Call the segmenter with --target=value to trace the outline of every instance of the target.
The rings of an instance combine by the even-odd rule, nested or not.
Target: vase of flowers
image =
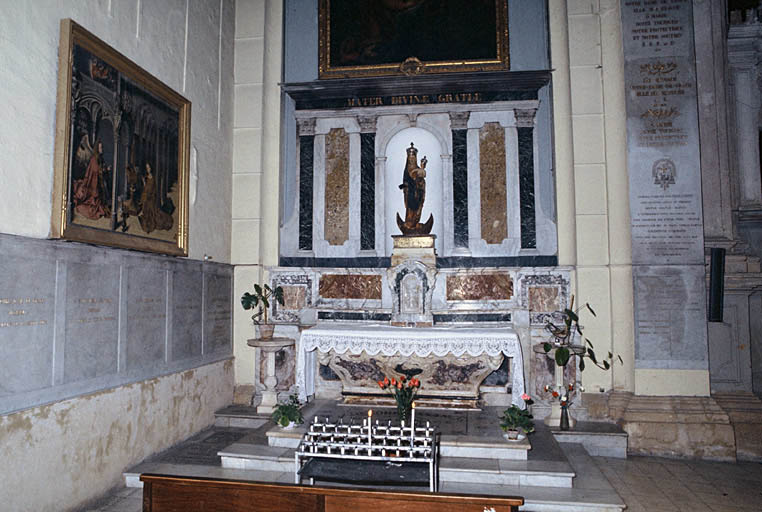
[[[544,387],[544,391],[550,393],[552,398],[558,402],[558,406],[560,406],[560,413],[559,426],[561,430],[568,430],[575,425],[576,422],[574,418],[570,415],[568,410],[572,403],[571,397],[575,387],[572,383],[564,386],[559,387],[547,385]],[[579,391],[584,393],[584,388],[580,386]]]
[[[409,422],[413,402],[420,386],[420,380],[416,378],[407,379],[404,375],[398,379],[385,377],[383,380],[379,380],[378,384],[381,389],[387,390],[394,396],[397,408],[398,419],[402,422]]]

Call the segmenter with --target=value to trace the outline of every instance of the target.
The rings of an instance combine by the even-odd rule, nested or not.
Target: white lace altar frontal
[[[302,331],[297,357],[297,380],[301,400],[314,393],[314,356],[316,350],[325,353],[333,351],[339,354],[349,353],[357,355],[363,352],[369,355],[382,354],[388,356],[399,354],[405,356],[415,355],[423,357],[467,354],[473,356],[503,354],[511,359],[512,393],[512,403],[524,407],[521,397],[525,390],[522,351],[518,336],[514,330],[506,327],[496,328],[462,327],[398,327],[376,324],[359,324],[353,325],[339,324],[319,325]]]

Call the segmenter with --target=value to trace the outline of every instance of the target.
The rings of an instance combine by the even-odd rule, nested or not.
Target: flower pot
[[[281,426],[281,429],[284,430],[291,430],[296,427],[297,423],[292,421],[285,426]]]
[[[397,409],[398,419],[400,422],[405,422],[406,425],[409,425],[411,416],[412,402],[408,404],[401,403],[397,403]]]
[[[568,406],[561,406],[560,429],[563,431],[568,431],[570,428],[570,423],[568,411]]]
[[[257,325],[258,337],[260,339],[271,339],[273,336],[275,325],[271,324],[261,324]]]
[[[523,440],[526,436],[526,435],[517,430],[508,430],[504,432],[503,436],[506,440],[511,441],[519,441]]]

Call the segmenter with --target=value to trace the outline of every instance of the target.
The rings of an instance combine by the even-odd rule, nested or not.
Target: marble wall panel
[[[447,301],[480,300],[510,300],[513,295],[513,282],[509,273],[489,273],[488,274],[456,275],[451,275],[446,277],[447,297]]]
[[[173,272],[172,292],[173,296],[172,329],[172,336],[170,348],[170,361],[176,361],[200,355],[202,351],[201,345],[202,341],[202,275],[197,272],[181,270]]]
[[[89,379],[116,373],[118,366],[118,328],[120,273],[119,266],[70,263],[67,266],[65,312],[66,318],[64,361],[64,382],[72,382]]]
[[[481,219],[481,237],[489,244],[499,244],[508,236],[507,227],[506,157],[505,140],[505,131],[498,122],[487,122],[479,131],[480,179]]]
[[[23,392],[48,387],[52,384],[52,375],[55,304],[55,287],[51,286],[55,279],[56,273],[55,262],[39,260],[32,258],[4,258],[3,263],[4,268],[14,270],[0,272],[0,396]]]
[[[282,309],[295,310],[301,309],[307,305],[306,299],[308,290],[305,286],[282,286],[284,302]]]
[[[205,281],[204,295],[205,299],[204,320],[204,353],[217,353],[223,351],[229,351],[232,347],[232,280],[231,276],[208,273],[204,275]]]
[[[320,277],[319,286],[319,294],[321,298],[334,299],[364,299],[381,300],[382,296],[382,279],[380,275],[355,274],[325,274]]]
[[[165,362],[166,341],[167,303],[166,295],[167,291],[167,276],[165,270],[136,267],[127,268],[127,331],[126,364],[128,371],[146,365],[161,363]]]
[[[528,290],[529,310],[535,312],[545,312],[550,313],[562,310],[560,296],[561,292],[560,287],[554,286],[531,286]]]
[[[332,128],[325,138],[325,219],[324,223],[325,239],[331,245],[343,245],[349,238],[349,154],[349,136],[343,128]]]

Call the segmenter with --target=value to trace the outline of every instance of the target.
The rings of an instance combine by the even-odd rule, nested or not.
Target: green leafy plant
[[[589,339],[583,335],[583,329],[580,325],[578,312],[583,309],[587,310],[595,317],[595,312],[587,302],[575,311],[573,308],[574,304],[574,298],[572,294],[570,306],[558,314],[562,319],[562,324],[557,324],[550,320],[546,324],[546,329],[551,335],[552,341],[543,343],[543,350],[548,353],[555,348],[554,360],[558,366],[564,366],[574,357],[579,357],[579,371],[584,371],[586,358],[596,366],[603,370],[609,370],[615,357],[610,351],[605,359],[599,360],[594,351],[593,345]],[[584,340],[584,344],[574,345],[573,340],[576,333]],[[623,365],[622,356],[615,356]]]
[[[522,430],[526,435],[534,431],[533,415],[526,409],[523,409],[513,404],[510,408],[504,410],[501,420],[500,426],[505,431],[515,430],[517,431]]]
[[[291,423],[300,424],[304,423],[301,408],[302,405],[296,394],[291,394],[287,402],[279,402],[272,414],[271,418],[274,422],[282,427],[286,427]]]
[[[279,286],[272,288],[267,284],[261,285],[254,283],[254,293],[245,292],[241,298],[241,303],[244,309],[248,310],[256,308],[257,312],[251,317],[255,324],[259,325],[268,323],[268,310],[272,298],[283,307],[284,303],[283,289]]]

